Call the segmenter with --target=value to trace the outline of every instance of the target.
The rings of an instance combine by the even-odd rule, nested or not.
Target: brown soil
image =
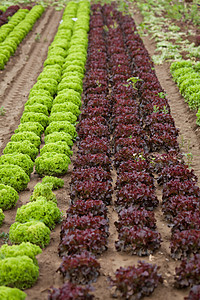
[[[4,107],[6,111],[5,115],[0,117],[0,149],[1,153],[18,125],[24,108],[24,104],[27,100],[27,96],[30,89],[36,81],[38,75],[42,69],[42,65],[46,57],[48,47],[52,40],[56,32],[62,13],[49,8],[35,26],[20,46],[15,55],[9,62],[4,71],[0,71],[0,105]],[[117,233],[113,222],[117,220],[117,214],[114,210],[114,206],[109,206],[110,233],[108,250],[98,258],[101,265],[101,275],[95,284],[93,284],[95,299],[112,299],[107,278],[107,276],[113,276],[115,270],[121,266],[124,267],[135,264],[141,259],[157,264],[161,267],[160,271],[164,279],[164,284],[159,286],[149,298],[145,297],[144,300],[150,299],[155,300],[181,300],[188,295],[189,290],[178,290],[173,287],[173,278],[175,267],[180,263],[173,260],[170,256],[169,239],[170,241],[170,230],[162,215],[160,206],[155,211],[158,229],[162,236],[163,242],[161,248],[151,256],[142,258],[115,251],[114,242],[117,238]],[[169,73],[169,64],[164,64],[161,66],[155,66],[157,76],[168,96],[172,115],[175,120],[176,125],[180,130],[179,141],[182,146],[182,151],[186,153],[191,152],[193,155],[192,165],[197,176],[200,176],[200,151],[199,147],[200,143],[200,132],[195,123],[195,113],[191,112],[181,96]],[[49,245],[38,257],[40,271],[40,275],[36,284],[30,289],[26,290],[28,300],[39,300],[47,299],[48,291],[51,286],[60,287],[63,282],[61,276],[56,271],[60,264],[61,260],[58,256],[57,248],[59,243],[60,224],[51,232],[51,241]],[[20,194],[20,199],[17,204],[16,208],[5,212],[6,217],[0,232],[8,232],[10,226],[14,221],[17,208],[23,204],[27,203],[32,192],[34,185],[41,180],[37,174],[32,174],[28,189]],[[70,201],[69,192],[70,175],[72,170],[72,164],[67,174],[63,178],[65,182],[64,188],[55,192],[58,200],[58,207],[65,213]],[[143,37],[144,43],[150,54],[154,53],[155,47],[154,43],[147,37]],[[140,23],[142,19],[139,13],[134,13],[135,22]],[[161,201],[161,188],[157,187],[157,195]],[[74,146],[74,155],[71,162],[75,161],[76,146]],[[35,41],[38,32],[40,35],[40,41]],[[116,178],[116,174],[113,170],[113,178],[115,183]]]

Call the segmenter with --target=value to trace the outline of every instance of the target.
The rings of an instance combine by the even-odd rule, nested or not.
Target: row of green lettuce
[[[15,28],[21,21],[25,19],[26,15],[30,12],[29,11],[28,9],[19,9],[10,19],[8,23],[1,26],[0,29],[0,43],[2,43]],[[2,48],[1,50],[3,50]]]
[[[22,9],[14,15],[8,24],[2,26],[0,30],[0,70],[4,69],[5,64],[9,61],[10,57],[14,54],[18,46],[30,31],[37,20],[42,14],[44,10],[43,6],[39,5],[37,5],[32,8],[30,12],[27,10],[22,10]]]
[[[200,126],[200,62],[196,62],[188,60],[180,60],[182,61],[177,61],[172,63],[170,69],[172,76],[178,87],[181,94],[184,98],[186,102],[187,102],[190,109],[194,110],[198,110],[196,115],[197,119],[196,123]]]
[[[66,173],[70,162],[70,157],[72,154],[71,148],[76,135],[75,127],[77,118],[80,113],[82,86],[82,82],[84,75],[87,52],[87,33],[89,29],[89,15],[90,13],[89,2],[83,0],[78,4],[73,2],[69,2],[64,12],[62,21],[53,42],[49,48],[48,56],[44,64],[44,68],[37,81],[31,90],[21,119],[20,124],[4,150],[4,154],[0,159],[0,173],[4,176],[5,172],[10,169],[14,176],[8,175],[7,187],[11,183],[10,189],[15,187],[18,192],[22,190],[26,187],[29,180],[29,176],[33,169],[34,160],[37,173],[41,176],[45,176],[42,181],[35,186],[29,203],[19,208],[16,215],[15,223],[11,225],[9,233],[9,238],[12,244],[28,243],[30,242],[36,246],[44,247],[48,245],[50,240],[50,232],[61,219],[61,213],[56,204],[57,203],[56,196],[51,190],[62,187],[64,183],[62,179],[47,175],[62,175]],[[0,284],[5,291],[5,286],[10,286],[24,289],[32,286],[36,281],[38,277],[38,266],[31,263],[29,258],[21,254],[16,257],[4,258],[0,267]],[[45,132],[45,144],[40,151],[40,156],[36,158],[39,152],[41,137],[42,132]],[[22,175],[14,178],[17,171]],[[4,161],[1,166],[1,160],[4,156]],[[26,164],[22,158],[26,158]],[[24,273],[24,265],[27,265]],[[6,272],[8,276],[2,276]],[[22,295],[18,299],[24,299]],[[13,292],[7,289],[8,293]],[[8,247],[18,247],[14,245]],[[35,251],[36,255],[39,250]]]

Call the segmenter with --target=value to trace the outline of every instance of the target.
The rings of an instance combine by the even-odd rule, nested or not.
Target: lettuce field
[[[54,1],[14,1],[3,0],[0,7],[0,300],[38,300],[105,299],[200,300],[200,190],[198,179],[200,172],[200,1],[150,0]]]

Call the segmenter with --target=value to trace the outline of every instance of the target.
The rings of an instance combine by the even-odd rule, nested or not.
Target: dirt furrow
[[[3,150],[17,126],[24,109],[24,104],[27,100],[27,97],[31,88],[36,81],[37,77],[41,71],[43,63],[47,55],[48,47],[52,41],[57,30],[62,14],[62,12],[57,12],[54,8],[49,8],[41,18],[40,22],[35,24],[34,28],[30,35],[27,36],[19,50],[18,54],[13,59],[10,63],[12,63],[13,67],[8,66],[8,68],[1,72],[0,95],[0,102],[5,111],[5,115],[0,117],[0,149]],[[37,42],[35,38],[39,36],[40,37]]]

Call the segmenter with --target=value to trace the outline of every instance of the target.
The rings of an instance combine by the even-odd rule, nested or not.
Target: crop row
[[[115,189],[117,190],[115,204],[118,210],[119,220],[116,224],[118,232],[118,240],[115,244],[117,251],[124,251],[141,256],[150,254],[160,247],[161,238],[159,233],[155,230],[156,226],[156,221],[153,212],[148,211],[158,206],[158,200],[155,194],[155,189],[153,177],[148,163],[144,164],[141,171],[141,161],[144,160],[145,150],[147,147],[144,137],[145,132],[142,128],[141,120],[137,95],[137,91],[134,91],[132,84],[127,84],[127,80],[132,76],[133,70],[130,63],[132,58],[129,55],[129,47],[127,44],[130,40],[135,42],[135,47],[139,47],[135,36],[130,30],[134,24],[132,20],[128,18],[119,21],[122,16],[115,10],[110,7],[106,7],[105,10],[108,30],[107,35],[109,45],[112,45],[112,51],[118,55],[112,55],[112,59],[109,63],[112,79],[112,87],[113,111],[112,117],[113,123],[113,138],[114,160],[118,173]],[[114,17],[110,18],[111,12]],[[118,25],[113,28],[114,23]]]
[[[118,212],[118,221],[114,223],[118,232],[118,239],[115,243],[116,250],[138,255],[141,256],[148,255],[160,247],[161,238],[160,234],[156,231],[156,220],[154,214],[151,210],[158,205],[158,200],[155,194],[154,181],[149,162],[145,159],[152,146],[151,136],[146,133],[142,126],[143,118],[140,107],[137,89],[134,85],[138,80],[134,73],[136,66],[131,63],[133,59],[131,56],[133,52],[129,47],[136,47],[140,49],[142,45],[138,42],[132,28],[136,27],[131,17],[125,17],[111,6],[105,6],[104,10],[106,18],[107,34],[107,39],[110,51],[109,67],[111,75],[111,95],[113,103],[112,117],[114,164],[117,170],[117,179],[115,187],[116,191],[116,200],[115,205]],[[139,261],[137,266],[130,266],[116,270],[114,279],[111,279],[111,283],[116,289],[117,295],[129,299],[132,297],[139,298],[152,293],[154,289],[163,278],[158,273],[158,266]],[[143,276],[144,272],[146,273],[146,277]]]
[[[1,204],[1,209],[9,209],[16,204],[18,197],[13,190],[14,189],[19,192],[25,189],[29,181],[29,178],[33,170],[34,161],[39,152],[39,148],[41,144],[41,136],[49,121],[48,115],[52,105],[54,93],[56,92],[57,84],[55,88],[55,81],[53,86],[47,82],[56,79],[50,78],[53,76],[61,75],[61,66],[57,64],[50,64],[45,67],[39,76],[37,82],[30,91],[29,98],[25,105],[24,113],[23,114],[18,127],[15,131],[15,134],[11,136],[11,141],[8,143],[3,151],[4,155],[0,157],[1,179],[1,183],[5,185],[9,185],[7,196],[2,195]],[[64,32],[67,30],[62,28],[68,21],[69,17],[63,15],[63,22],[59,27],[58,33],[50,47],[52,50],[51,54],[54,59],[55,55],[53,55],[53,51],[64,51],[63,46],[68,50],[70,37],[63,38]],[[68,29],[71,35],[71,28]],[[57,68],[60,72],[56,72]],[[15,176],[12,175],[14,171]]]
[[[188,104],[189,108],[194,110],[198,109],[198,111],[196,115],[197,119],[196,123],[200,126],[200,63],[198,62],[193,62],[189,60],[181,60],[183,61],[178,61],[171,64],[170,70],[173,78],[177,85],[181,94],[184,98],[185,100]]]
[[[0,27],[1,27],[0,31],[1,33],[1,29],[5,26],[2,25],[4,25],[10,21],[11,21],[11,19],[13,20],[12,21],[19,15],[15,13],[19,12],[17,11],[20,10],[20,6],[18,5],[13,5],[8,7],[4,6],[0,6]],[[13,18],[10,18],[14,15],[16,16]],[[6,27],[4,27],[8,29],[10,27],[8,26]],[[25,7],[29,9],[31,8]],[[3,40],[1,39],[0,39],[1,41]],[[26,12],[28,12],[27,10]],[[25,10],[24,11],[25,13]],[[24,16],[25,18],[25,15]],[[23,20],[23,17],[22,18]]]
[[[67,215],[61,226],[61,231],[60,235],[61,239],[58,250],[62,260],[59,270],[67,282],[59,289],[54,288],[48,299],[70,299],[69,292],[75,299],[94,299],[89,293],[90,288],[78,286],[77,284],[88,284],[95,282],[100,273],[100,265],[95,256],[101,253],[107,249],[108,225],[107,210],[106,205],[110,204],[112,195],[111,172],[110,174],[111,162],[109,156],[110,147],[109,136],[109,128],[108,123],[110,115],[108,108],[106,117],[100,115],[101,105],[101,99],[106,99],[108,90],[108,73],[100,60],[103,54],[105,66],[107,62],[107,56],[104,37],[103,22],[103,15],[94,9],[90,21],[89,44],[83,95],[84,104],[79,123],[77,126],[78,140],[78,151],[71,177],[71,205],[67,211]],[[101,24],[96,20],[99,17]],[[101,79],[102,74],[103,76],[104,84]]]
[[[44,64],[43,72],[39,75],[38,80],[31,91],[23,114],[21,119],[21,123],[4,150],[4,155],[0,158],[4,160],[4,169],[12,170],[18,168],[21,174],[25,173],[19,165],[21,164],[28,173],[25,183],[23,176],[14,177],[14,185],[19,191],[26,187],[29,180],[29,176],[33,169],[33,162],[39,152],[39,147],[41,143],[41,135],[46,126],[46,137],[52,133],[48,128],[54,120],[57,129],[61,125],[59,130],[54,130],[56,133],[55,137],[60,134],[60,139],[64,138],[69,142],[71,147],[73,143],[72,141],[75,136],[75,129],[74,124],[76,120],[76,115],[67,113],[67,118],[71,117],[72,122],[61,120],[52,114],[48,117],[58,85],[61,81],[62,69],[62,64],[69,64],[69,70],[63,69],[63,73],[65,77],[74,77],[82,76],[84,69],[77,71],[77,63],[73,60],[67,60],[71,53],[77,59],[82,45],[86,50],[87,42],[87,34],[89,19],[88,1],[78,4],[70,2],[67,6],[63,15],[63,18],[53,42],[49,48],[48,56]],[[57,202],[55,195],[52,190],[63,186],[64,180],[54,177],[47,176],[43,178],[42,183],[38,183],[35,187],[29,203],[19,208],[16,215],[15,223],[11,225],[9,233],[9,238],[12,243],[19,244],[23,242],[30,242],[43,248],[50,242],[50,229],[54,228],[61,218],[61,213],[56,204]],[[21,289],[24,289],[33,285],[39,276],[37,264],[35,270],[31,271],[32,266],[30,261],[21,265],[24,258],[19,253],[18,261],[11,263],[13,266],[11,269],[9,260],[2,264],[2,277],[0,277],[0,284],[17,287]],[[60,174],[59,170],[63,168],[61,162],[57,158],[56,165],[56,170],[52,160],[51,165],[46,163],[46,167],[39,174],[44,176],[46,171],[47,174]],[[63,163],[65,169],[62,173],[66,172],[70,159],[67,159],[71,150],[66,142],[61,142],[65,151],[63,155],[67,163]],[[49,149],[43,150],[45,145],[41,150],[41,157],[46,154],[53,158],[57,155],[59,156],[59,149]],[[73,104],[67,93],[67,88],[63,93],[63,104]],[[69,91],[73,97],[73,92],[78,93],[72,87]],[[12,182],[11,178],[7,173],[7,183]],[[3,275],[4,268],[7,273],[7,279]],[[74,104],[74,109],[79,112],[78,106]],[[52,141],[52,148],[58,141]],[[78,19],[77,24],[73,19],[77,17]],[[42,98],[44,100],[43,104],[39,103]],[[29,161],[24,161],[23,158],[29,158]],[[15,264],[18,264],[18,270],[15,269]],[[13,256],[15,256],[15,249],[13,248]],[[15,160],[18,165],[13,165]],[[84,38],[80,41],[80,35]],[[9,290],[5,291],[9,293],[13,292]],[[27,269],[26,273],[23,268]],[[69,54],[67,58],[67,50]]]
[[[44,8],[40,5],[35,5],[30,11],[27,9],[20,9],[11,19],[8,24],[6,24],[0,27],[0,70],[4,69],[5,64],[7,63],[10,58],[10,56],[14,54],[18,46],[30,31],[37,20],[42,14],[44,12]]]

